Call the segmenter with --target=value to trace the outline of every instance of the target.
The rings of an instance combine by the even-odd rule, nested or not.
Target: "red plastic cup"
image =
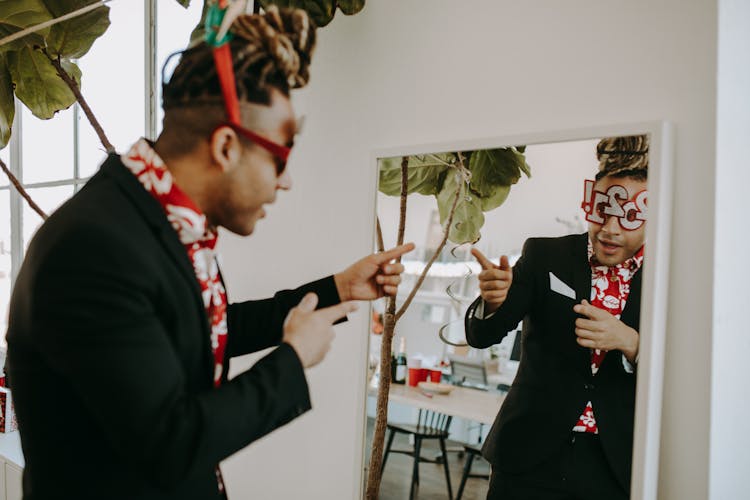
[[[440,383],[442,376],[442,371],[440,370],[429,370],[429,373],[430,381],[436,383]]]
[[[408,386],[416,387],[421,377],[421,373],[422,369],[417,367],[409,367],[408,370]]]
[[[422,382],[427,381],[429,377],[429,371],[431,371],[427,368],[421,368],[419,376],[419,381]]]

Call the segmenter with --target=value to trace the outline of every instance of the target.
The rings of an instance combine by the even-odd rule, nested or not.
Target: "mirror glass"
[[[647,209],[646,173],[650,135],[627,136],[494,146],[460,150],[436,149],[429,153],[406,147],[401,154],[378,157],[379,181],[376,215],[384,248],[396,245],[400,219],[404,220],[404,242],[414,242],[417,249],[402,260],[406,269],[395,306],[398,315],[392,343],[388,414],[383,448],[388,449],[380,485],[380,498],[447,498],[486,499],[489,487],[490,464],[480,456],[482,448],[506,481],[521,485],[530,481],[562,488],[577,477],[574,468],[585,467],[607,477],[597,488],[614,490],[612,498],[629,498],[639,340],[640,296]],[[375,421],[378,388],[384,378],[379,366],[387,312],[385,299],[373,304],[369,351],[365,469],[369,468]],[[402,162],[407,161],[408,180],[405,215],[401,207]],[[480,298],[480,274],[484,288],[496,294],[488,303]],[[442,247],[447,223],[451,222],[451,236]],[[595,180],[601,164],[608,175]],[[462,481],[468,462],[471,476]],[[614,347],[592,350],[590,344]],[[421,276],[437,251],[428,273]],[[572,309],[586,299],[583,310]],[[415,449],[421,458],[416,467]]]

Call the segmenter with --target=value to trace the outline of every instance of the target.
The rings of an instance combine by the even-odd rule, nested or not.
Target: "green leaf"
[[[204,0],[204,2],[201,15],[200,20],[196,26],[193,30],[190,35],[189,42],[189,46],[193,46],[198,43],[204,40],[205,32],[205,23],[208,12],[210,7],[209,2]]]
[[[17,50],[27,45],[32,46],[44,46],[45,42],[43,37],[37,33],[30,33],[21,38],[0,46],[0,53]],[[21,30],[23,28],[1,21],[0,22],[0,38],[4,38],[13,34]]]
[[[512,148],[499,148],[501,149],[480,150],[473,153],[469,161],[469,168],[472,173],[471,188],[485,198],[493,197],[499,187],[509,186],[518,182],[522,173],[530,176],[530,170],[525,160],[525,156]]]
[[[428,156],[422,157],[411,156],[409,160],[407,183],[407,193],[417,193],[425,195],[435,195],[441,190],[446,171],[451,167]],[[388,196],[401,196],[401,157],[380,159],[379,176],[379,190]]]
[[[11,132],[11,127],[13,122],[15,110],[14,101],[13,86],[11,76],[7,66],[6,57],[0,53],[0,149],[4,148],[9,143]]]
[[[473,243],[479,240],[481,236],[480,232],[485,220],[479,199],[466,189],[466,183],[457,175],[452,172],[448,172],[441,190],[436,197],[439,211],[441,224],[445,225],[455,198],[457,189],[460,193],[449,234],[449,239],[456,244]]]
[[[31,27],[52,19],[53,17],[41,0],[16,0],[14,1],[0,1],[0,37],[5,37],[26,28]],[[50,28],[44,28],[11,43],[0,46],[0,52],[5,52],[19,50],[26,46],[44,46],[44,38],[49,34]]]
[[[355,14],[359,12],[363,9],[365,4],[365,0],[338,0],[338,8],[346,15],[351,15]]]
[[[103,6],[81,16],[53,25],[47,38],[47,50],[53,56],[72,59],[79,58],[86,54],[94,42],[106,31],[110,24],[109,17],[109,7]],[[56,18],[96,2],[96,0],[43,0],[50,13]]]
[[[481,208],[484,212],[492,210],[502,205],[507,198],[510,192],[511,186],[498,186],[493,193],[489,196],[483,197],[479,197]]]
[[[191,2],[191,0],[177,0],[177,3],[181,5],[183,7],[187,9],[189,6]]]
[[[330,23],[334,16],[336,7],[336,0],[260,0],[260,5],[265,9],[271,5],[276,5],[281,8],[297,8],[305,10],[319,28]]]
[[[7,54],[8,66],[15,86],[15,94],[32,112],[36,116],[41,119],[51,119],[56,112],[70,107],[76,100],[72,92],[57,74],[55,69],[45,55],[37,50],[26,47],[21,50]],[[81,71],[74,63],[63,60],[62,66],[80,85]]]

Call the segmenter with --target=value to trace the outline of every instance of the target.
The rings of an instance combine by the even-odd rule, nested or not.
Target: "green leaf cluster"
[[[309,14],[317,26],[321,27],[329,24],[334,17],[337,8],[342,11],[345,15],[352,15],[357,13],[363,9],[365,4],[365,0],[260,0],[260,4],[264,9],[271,5],[276,5],[281,8],[286,7],[303,9]]]
[[[484,222],[484,212],[497,208],[507,199],[512,185],[518,182],[523,173],[530,178],[531,172],[524,155],[525,146],[480,150],[461,153],[471,175],[468,183],[464,181],[457,168],[459,152],[408,157],[407,194],[415,193],[436,196],[441,224],[446,224],[457,193],[459,197],[449,233],[449,240],[458,244],[475,242],[479,240]],[[401,195],[401,169],[402,157],[382,158],[379,162],[379,190],[386,195],[397,196]]]
[[[62,66],[80,85],[81,71],[73,61],[87,53],[95,40],[105,32],[109,25],[109,7],[103,6],[83,15],[35,32],[15,41],[0,46],[0,136],[0,148],[5,147],[9,141],[14,113],[14,95],[29,108],[34,115],[42,119],[49,119],[57,112],[71,106],[75,101],[75,96],[56,72],[47,55],[60,60]],[[95,2],[97,0],[9,0],[0,2],[0,39],[22,30],[56,18]]]

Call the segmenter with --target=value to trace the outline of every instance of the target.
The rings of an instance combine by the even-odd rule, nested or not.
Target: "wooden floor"
[[[380,500],[395,500],[408,499],[413,467],[413,458],[407,455],[390,453],[381,481],[380,494]],[[448,498],[446,482],[442,464],[421,463],[419,468],[420,478],[419,493],[417,498],[421,500],[444,500]],[[453,495],[454,499],[457,493],[463,470],[465,458],[459,458],[458,450],[463,449],[460,444],[448,441],[448,459]],[[468,478],[461,500],[485,500],[488,488],[488,481],[480,478]],[[422,456],[433,458],[440,454],[439,443],[428,440],[422,445]],[[413,449],[406,435],[397,434],[392,449]],[[489,465],[482,459],[476,458],[472,466],[472,473],[489,473]],[[374,423],[374,419],[368,419],[366,460],[369,464],[370,450]],[[365,481],[368,476],[365,472]]]

